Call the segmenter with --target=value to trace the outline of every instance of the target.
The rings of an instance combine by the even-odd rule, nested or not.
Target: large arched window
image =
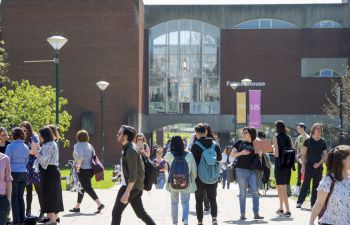
[[[323,20],[321,21],[320,21],[316,23],[311,27],[313,28],[342,28],[342,27],[338,22],[331,20]]]
[[[254,20],[247,21],[236,25],[232,28],[237,29],[294,29],[298,27],[296,25],[285,21],[273,19],[256,19]]]
[[[219,102],[220,96],[220,85],[218,63],[219,65],[219,50],[220,32],[219,28],[203,22],[192,20],[175,20],[156,25],[150,29],[149,38],[149,111],[150,114],[166,113],[185,114],[220,114]]]

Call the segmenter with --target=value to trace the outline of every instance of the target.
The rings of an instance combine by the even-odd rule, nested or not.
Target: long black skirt
[[[42,189],[42,212],[45,213],[58,213],[64,211],[62,194],[61,183],[61,177],[60,172],[57,166],[51,165],[48,166],[47,169],[42,168],[40,164],[39,168],[40,172],[40,178]]]

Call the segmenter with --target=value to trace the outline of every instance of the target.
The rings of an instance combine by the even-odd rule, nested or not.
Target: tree
[[[340,86],[341,82],[343,85],[343,89],[342,93],[343,93],[342,109],[344,127],[343,128],[343,137],[349,137],[350,121],[350,70],[348,70],[345,75],[341,77],[339,81],[336,81],[332,80],[332,85],[330,95],[326,95],[326,102],[323,108],[324,113],[333,118],[339,120],[340,116],[340,112],[339,108],[340,100],[339,94],[340,94]]]
[[[42,126],[50,124],[55,124],[55,88],[48,86],[36,86],[32,84],[27,80],[17,81],[12,81],[6,76],[8,65],[5,61],[6,53],[3,48],[0,47],[0,125],[8,129],[18,126],[23,121],[27,121],[32,124],[34,131],[38,131]],[[72,117],[66,110],[62,110],[62,107],[68,104],[68,100],[60,96],[59,112],[60,122],[60,140],[64,142],[64,146],[69,146],[69,141],[64,138],[64,133],[68,131]]]

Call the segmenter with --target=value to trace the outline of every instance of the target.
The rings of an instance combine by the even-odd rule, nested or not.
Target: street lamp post
[[[55,57],[53,62],[55,63],[56,67],[56,126],[58,129],[59,125],[59,96],[60,92],[59,83],[59,50],[63,47],[65,43],[69,40],[61,36],[51,36],[53,37],[49,37],[47,40],[52,47],[54,48],[55,52]]]
[[[249,99],[248,91],[248,87],[252,82],[252,80],[248,78],[244,78],[246,79],[242,79],[241,82],[244,87],[245,87],[246,99],[246,123],[247,127],[249,125],[248,122],[248,114],[249,106],[249,102],[247,101],[249,101],[248,97]]]
[[[104,155],[105,157],[104,150],[104,91],[109,85],[109,83],[105,81],[100,81],[96,83],[96,84],[101,91],[100,98],[101,111],[100,130],[100,146],[102,157],[102,161],[104,164]]]
[[[342,144],[343,140],[343,126],[344,128],[343,119],[343,80],[341,77],[341,80],[339,84],[339,118],[340,122],[339,131],[339,144]]]
[[[227,84],[227,86],[229,86],[235,91],[240,86],[245,86],[245,87],[249,86],[252,82],[252,80],[247,78],[240,80],[240,83],[228,81]],[[237,120],[237,112],[236,114],[234,117],[234,137],[236,141]],[[247,119],[248,110],[247,105],[246,106],[246,125],[248,122],[248,117]],[[248,104],[247,101],[248,98],[246,97],[246,104],[247,104]],[[247,94],[245,95],[247,96]],[[237,111],[237,109],[235,110]]]

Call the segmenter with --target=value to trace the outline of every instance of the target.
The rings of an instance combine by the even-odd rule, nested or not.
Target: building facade
[[[45,39],[52,35],[63,35],[70,41],[61,49],[61,94],[69,100],[67,109],[74,117],[67,137],[74,143],[76,131],[89,125],[93,145],[98,147],[100,130],[99,91],[95,83],[101,80],[109,81],[110,85],[105,92],[105,125],[106,163],[111,164],[117,162],[120,146],[116,144],[115,133],[121,124],[133,125],[150,137],[153,132],[167,125],[203,122],[209,123],[218,134],[223,145],[230,141],[234,131],[235,91],[227,86],[227,81],[239,81],[245,77],[257,82],[265,82],[266,86],[250,88],[262,90],[262,123],[270,126],[276,119],[284,119],[291,128],[300,121],[310,125],[318,121],[337,126],[338,121],[324,116],[321,108],[325,103],[325,96],[330,90],[332,80],[345,73],[350,55],[350,7],[348,3],[311,5],[263,5],[159,6],[143,5],[142,0],[70,1],[66,0],[52,1],[35,0],[31,1],[20,0],[16,1],[5,0],[1,3],[2,25],[2,34],[9,57],[10,68],[9,74],[12,79],[29,79],[36,85],[54,85],[54,64],[23,64],[24,60],[51,59],[55,54]],[[62,156],[62,161],[71,158],[71,147]],[[239,87],[236,91],[245,91]]]

